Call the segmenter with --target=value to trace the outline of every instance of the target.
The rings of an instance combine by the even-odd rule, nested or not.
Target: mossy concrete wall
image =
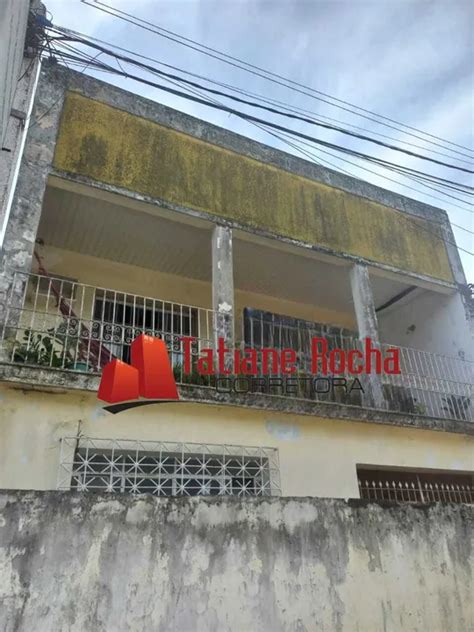
[[[99,631],[254,632],[357,632],[472,631],[472,553],[471,546],[472,508],[457,505],[383,506],[355,501],[286,498],[253,500],[158,499],[154,497],[102,496],[66,492],[1,492],[0,497],[0,628],[5,632]]]
[[[414,273],[450,282],[453,278],[445,246],[438,236],[439,225],[423,218],[411,216],[382,204],[301,176],[237,153],[74,92],[69,92],[66,99],[55,153],[54,166],[58,170],[81,176],[204,213],[277,235],[324,248],[332,252],[346,254]]]

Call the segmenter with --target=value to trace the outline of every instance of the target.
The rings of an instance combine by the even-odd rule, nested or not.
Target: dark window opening
[[[146,333],[164,339],[172,349],[179,346],[179,336],[198,336],[198,310],[188,306],[161,301],[155,301],[148,299],[137,299],[134,303],[121,300],[110,300],[106,298],[96,298],[94,305],[94,321],[93,332],[99,330],[99,337],[108,347],[114,356],[126,362],[130,362],[130,346],[134,339],[142,333]]]

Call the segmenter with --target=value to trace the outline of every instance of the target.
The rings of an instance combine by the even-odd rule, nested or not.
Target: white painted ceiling
[[[45,197],[44,208],[38,234],[46,243],[57,247],[111,260],[122,263],[203,280],[210,279],[211,269],[210,231],[157,217],[145,212],[140,212],[90,196],[86,196],[60,189],[48,187]]]
[[[200,227],[186,223],[186,217],[176,215],[177,221],[154,215],[153,206],[148,213],[109,201],[59,188],[48,187],[38,235],[47,244],[60,248],[136,266],[205,281],[211,281],[211,225]],[[329,309],[349,310],[352,302],[349,280],[349,264],[339,259],[332,259],[336,263],[322,261],[310,252],[283,250],[277,241],[248,241],[249,237],[239,231],[239,238],[234,239],[234,271],[236,288],[303,303],[324,306]],[[377,307],[381,305],[411,284],[372,275],[371,279]]]

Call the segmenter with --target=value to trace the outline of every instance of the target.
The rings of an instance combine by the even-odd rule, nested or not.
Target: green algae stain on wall
[[[435,229],[431,222],[406,216],[386,206],[285,171],[162,126],[153,122],[71,92],[66,98],[54,162],[56,168],[152,197],[162,198],[172,203],[202,211],[276,234],[393,266],[400,269],[448,281],[453,281],[445,245],[434,235]]]

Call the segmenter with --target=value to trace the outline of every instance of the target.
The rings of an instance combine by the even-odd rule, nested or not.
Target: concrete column
[[[37,234],[48,177],[51,171],[59,123],[64,97],[64,86],[61,81],[53,82],[46,81],[42,82],[40,77],[30,118],[26,122],[28,128],[25,145],[18,157],[21,161],[11,204],[6,205],[8,196],[3,196],[2,212],[0,213],[2,242],[0,246],[0,336],[4,331],[4,327],[11,328],[13,335],[22,305],[26,276],[18,276],[14,283],[14,270],[27,273],[31,271]],[[6,345],[0,342],[0,355],[4,355]],[[5,329],[5,337],[10,336],[9,330]]]
[[[232,229],[224,226],[215,226],[212,237],[212,290],[213,308],[215,313],[214,322],[214,337],[216,347],[218,338],[223,338],[228,347],[232,347],[234,343],[234,291],[233,268],[232,245]]]
[[[374,346],[379,346],[378,324],[368,270],[365,265],[355,264],[350,271],[350,279],[354,306],[358,328],[359,338],[363,342],[366,338],[370,338]],[[362,387],[366,388],[366,395],[369,399],[368,403],[377,408],[386,408],[386,403],[383,391],[381,376],[374,373],[366,376]]]

